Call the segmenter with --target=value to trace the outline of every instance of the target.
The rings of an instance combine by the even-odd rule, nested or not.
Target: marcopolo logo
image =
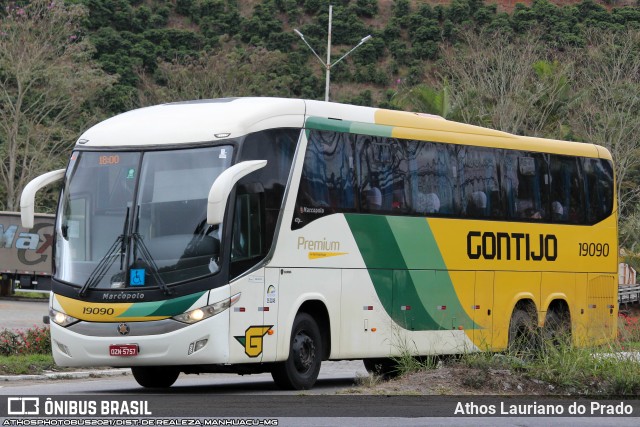
[[[7,401],[7,415],[40,415],[40,402],[38,397],[9,397]]]

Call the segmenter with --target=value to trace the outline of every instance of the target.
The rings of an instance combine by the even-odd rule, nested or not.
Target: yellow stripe
[[[134,303],[96,303],[83,301],[70,298],[59,295],[54,295],[54,297],[60,305],[62,309],[66,314],[81,320],[96,322],[133,321],[142,321],[159,320],[167,318],[169,316],[122,316],[126,311],[133,306]]]
[[[316,259],[332,257],[348,254],[347,252],[309,252],[308,257],[310,260]]]
[[[446,120],[441,118],[426,117],[413,113],[383,110],[378,110],[375,115],[375,124],[393,126],[392,136],[397,138],[479,146],[496,148],[525,150],[529,151],[597,158],[611,159],[611,155],[606,148],[592,144],[519,136],[496,130]]]

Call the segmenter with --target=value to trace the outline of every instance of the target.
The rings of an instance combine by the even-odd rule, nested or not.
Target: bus
[[[270,372],[277,385],[291,389],[308,389],[316,383],[322,360],[364,360],[367,369],[389,368],[401,353],[422,356],[505,350],[520,339],[533,346],[536,331],[552,337],[565,332],[575,345],[590,345],[615,338],[617,325],[617,209],[612,157],[605,148],[591,144],[526,137],[456,122],[429,115],[309,100],[255,97],[176,102],[134,110],[103,121],[79,136],[66,169],[49,172],[31,181],[21,195],[23,225],[31,226],[35,194],[43,186],[62,180],[54,234],[54,270],[50,306],[52,349],[57,365],[131,367],[134,378],[142,387],[170,387],[181,374],[229,372],[244,374]]]

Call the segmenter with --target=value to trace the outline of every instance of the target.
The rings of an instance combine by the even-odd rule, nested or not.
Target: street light
[[[358,44],[332,64],[331,63],[331,39],[332,17],[332,4],[329,8],[328,36],[327,51],[327,59],[325,63],[307,41],[302,33],[298,29],[294,29],[294,32],[298,35],[324,67],[326,71],[325,90],[325,101],[329,101],[330,73],[330,69],[367,41],[373,37],[368,35],[360,40]]]

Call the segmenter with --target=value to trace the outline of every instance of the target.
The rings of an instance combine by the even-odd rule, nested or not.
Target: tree
[[[26,7],[8,6],[5,15],[0,22],[0,157],[0,180],[4,189],[0,203],[0,209],[15,210],[23,187],[29,180],[43,172],[64,164],[63,155],[72,144],[77,131],[93,119],[94,106],[88,109],[88,104],[105,88],[111,84],[112,79],[93,65],[90,59],[92,51],[90,45],[80,37],[80,22],[86,15],[86,10],[80,6],[42,0],[33,0]]]
[[[166,102],[208,98],[248,96],[294,96],[291,92],[292,79],[284,69],[287,65],[287,58],[285,54],[275,51],[269,51],[261,47],[235,48],[232,43],[227,43],[220,52],[203,53],[197,58],[180,58],[170,62],[160,62],[154,77],[139,69],[140,82],[139,104],[143,106]]]
[[[578,68],[576,86],[579,96],[571,115],[571,124],[577,136],[582,140],[604,146],[611,152],[615,166],[621,225],[621,245],[627,243],[628,238],[635,239],[624,223],[628,220],[638,224],[637,206],[640,192],[635,175],[640,167],[640,80],[640,30],[629,30],[620,33],[595,31],[587,33],[588,48],[574,51]]]
[[[461,44],[445,46],[443,50],[443,63],[441,78],[449,83],[453,115],[463,121],[513,133],[534,136],[559,136],[563,130],[561,119],[563,110],[569,103],[570,86],[573,67],[571,62],[555,60],[549,56],[539,38],[532,34],[514,40],[502,33],[477,33],[472,30],[460,33]]]
[[[440,89],[435,89],[425,84],[420,84],[408,89],[402,88],[392,100],[392,105],[407,110],[424,113],[437,115],[447,119],[450,115],[451,110],[450,91],[447,82],[445,82]]]

